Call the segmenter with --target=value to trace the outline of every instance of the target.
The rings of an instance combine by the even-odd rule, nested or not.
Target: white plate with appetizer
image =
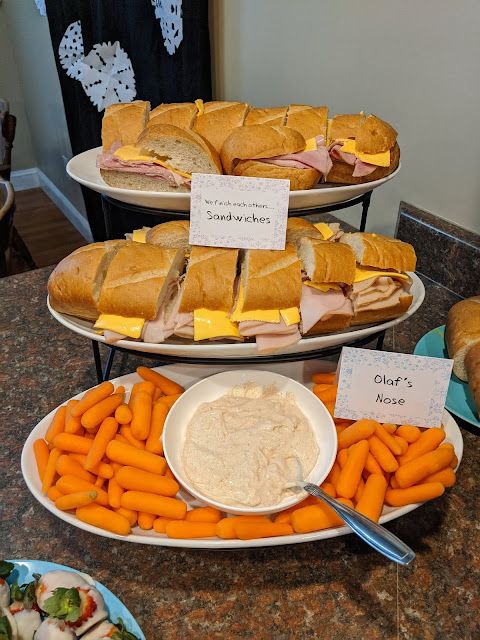
[[[186,212],[190,212],[190,193],[162,192],[121,188],[108,185],[101,176],[100,171],[96,164],[97,158],[102,152],[102,147],[97,147],[81,153],[75,156],[68,162],[66,169],[69,176],[82,185],[104,195],[125,203],[160,210]],[[289,210],[295,210],[314,209],[318,207],[342,203],[360,196],[371,190],[379,187],[398,175],[401,165],[389,175],[378,180],[359,184],[347,185],[319,184],[311,189],[291,191],[289,199]]]
[[[315,541],[344,535],[351,532],[347,526],[340,526],[307,533],[293,533],[264,538],[243,540],[237,539],[220,539],[215,537],[201,538],[174,538],[149,530],[143,530],[136,526],[131,531],[126,520],[128,533],[119,535],[80,520],[72,512],[61,510],[42,492],[33,445],[36,440],[43,439],[57,410],[54,409],[34,427],[26,441],[22,453],[21,464],[23,476],[30,491],[40,504],[66,523],[91,533],[129,542],[162,546],[210,549],[230,549],[281,545]],[[176,383],[187,389],[207,376],[229,371],[230,376],[234,375],[231,367],[216,367],[176,365],[163,367],[156,370],[170,379],[169,383],[175,392]],[[269,369],[288,376],[306,386],[311,386],[311,378],[312,364],[296,363],[270,366]],[[444,411],[443,424],[445,442],[452,445],[459,464],[463,451],[463,440],[457,424],[450,414]],[[384,506],[380,522],[385,523],[403,516],[422,505],[417,503],[396,507]],[[173,500],[177,509],[177,503],[183,502],[183,508],[192,509],[206,505],[182,489]],[[120,376],[112,383],[124,386],[127,397],[133,386],[143,379],[136,373]],[[261,365],[254,365],[251,369],[263,376],[267,375]],[[172,484],[172,480],[165,476],[161,482],[166,485]],[[132,507],[129,501],[124,503],[122,498],[122,507]],[[159,455],[153,457],[163,460],[162,464],[166,465],[165,460]],[[129,494],[138,494],[140,491],[128,491]],[[133,487],[125,482],[124,487]],[[81,392],[75,399],[83,397]],[[134,482],[138,483],[138,478],[134,477]],[[107,392],[112,393],[114,386]],[[113,511],[107,511],[113,517]],[[157,404],[164,402],[160,399]]]
[[[1,638],[35,638],[35,640],[48,640],[54,638],[60,640],[67,640],[81,637],[85,640],[101,640],[105,637],[121,640],[145,640],[145,637],[133,616],[121,601],[109,590],[86,574],[63,565],[47,561],[19,559],[0,561],[0,630],[5,633]]]

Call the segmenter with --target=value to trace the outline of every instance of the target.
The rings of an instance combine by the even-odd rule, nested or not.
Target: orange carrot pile
[[[178,495],[180,487],[163,457],[162,432],[168,412],[184,390],[180,385],[151,369],[138,367],[137,372],[142,380],[135,384],[127,401],[124,388],[105,382],[86,392],[80,400],[71,400],[56,411],[44,438],[34,441],[33,448],[42,490],[60,510],[73,512],[84,523],[105,529],[119,536],[128,535],[134,526],[179,539],[214,537],[244,540],[304,533],[340,526],[344,523],[325,503],[311,496],[272,517],[260,516],[227,517],[209,505],[188,510],[187,505]],[[435,498],[455,483],[455,468],[458,463],[453,446],[444,442],[445,434],[442,428],[423,429],[409,425],[382,424],[370,419],[353,421],[334,418],[338,439],[337,458],[322,487],[330,495],[375,521],[380,518],[384,505],[398,507]],[[312,376],[313,391],[333,416],[337,389],[335,374],[318,373]]]

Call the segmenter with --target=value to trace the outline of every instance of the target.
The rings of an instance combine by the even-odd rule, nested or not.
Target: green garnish
[[[47,598],[42,608],[50,616],[64,620],[67,622],[75,622],[81,617],[81,603],[80,596],[76,588],[67,589],[62,587],[60,587],[54,590],[52,597]]]
[[[119,622],[115,623],[118,628],[118,631],[115,631],[110,640],[138,640],[137,636],[127,631],[124,622],[120,617],[118,621]]]
[[[12,572],[14,568],[14,564],[6,561],[0,561],[0,578],[1,578],[5,579],[9,577],[10,573]]]
[[[30,610],[36,602],[36,589],[38,580],[37,578],[31,582],[27,584],[21,586],[25,587],[23,594],[23,604],[24,608]]]
[[[14,582],[10,587],[10,596],[11,600],[19,602],[23,602],[24,595],[18,583]]]
[[[6,616],[2,616],[1,618],[0,616],[0,640],[11,640],[12,638],[12,632],[10,624]]]

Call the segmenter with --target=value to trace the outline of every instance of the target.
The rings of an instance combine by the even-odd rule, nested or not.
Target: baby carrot
[[[82,414],[81,419],[81,424],[87,429],[92,429],[100,425],[104,419],[114,414],[115,410],[123,403],[123,394],[113,394],[102,400]]]
[[[316,394],[320,392],[326,391],[327,389],[331,388],[332,384],[317,384],[312,388],[312,392]]]
[[[396,478],[394,474],[392,474],[390,480],[390,486],[395,489],[399,489],[400,487]]]
[[[291,521],[293,529],[296,533],[306,533],[333,527],[341,526],[344,524],[340,517],[329,507],[326,504],[320,503],[317,505],[311,505],[294,511],[291,516]],[[353,504],[349,499],[340,498],[339,501],[353,508]]]
[[[126,425],[131,423],[132,417],[132,412],[127,404],[120,404],[115,411],[114,417],[117,422],[121,425]]]
[[[337,438],[347,427],[347,425],[339,424],[335,423],[335,427],[337,434]]]
[[[167,478],[170,478],[176,481],[176,479],[173,473],[169,467],[167,465],[165,471],[163,475]]]
[[[409,444],[404,438],[395,434],[392,436],[397,443],[401,449],[401,455],[403,455],[407,452]]]
[[[97,487],[92,483],[88,482],[73,475],[64,475],[59,478],[56,484],[57,487],[62,494],[70,494],[85,491],[94,491],[97,493],[96,502],[101,505],[107,506],[108,502],[108,497],[106,491]]]
[[[335,418],[334,412],[335,410],[335,402],[333,401],[329,402],[325,402],[323,403],[325,407],[333,419],[334,418]]]
[[[59,509],[63,511],[75,509],[90,504],[95,501],[97,495],[96,491],[82,491],[80,492],[64,495],[58,498],[55,502],[55,506]]]
[[[75,453],[88,454],[93,442],[85,437],[74,434],[60,433],[54,437],[53,442],[54,446],[65,451]]]
[[[115,389],[114,393],[119,394],[125,395],[125,389],[124,385],[120,385]]]
[[[145,380],[152,382],[156,386],[160,388],[165,395],[182,394],[185,389],[175,382],[159,373],[158,372],[143,366],[139,366],[136,370],[137,374]]]
[[[331,483],[335,488],[338,481],[338,479],[341,470],[339,465],[338,462],[334,462],[334,463],[326,479],[326,482]]]
[[[49,489],[53,484],[56,472],[56,464],[58,459],[62,453],[60,449],[55,447],[50,451],[42,482],[42,491],[45,495]]]
[[[163,450],[162,435],[164,423],[169,409],[165,404],[158,402],[153,405],[151,420],[150,432],[145,445],[146,450],[156,454],[163,454]]]
[[[312,382],[316,384],[334,384],[336,381],[336,373],[327,373],[319,372],[321,373],[316,373],[312,375]]]
[[[164,458],[150,452],[138,449],[128,444],[113,440],[107,444],[106,454],[109,459],[114,462],[135,467],[143,470],[162,475],[166,468],[166,462]],[[141,509],[148,512],[148,509]]]
[[[163,393],[159,387],[155,387],[155,390],[152,398],[153,400],[153,402],[155,402],[161,397],[164,395]]]
[[[341,470],[342,469],[343,469],[346,463],[348,455],[348,451],[347,449],[343,449],[338,452],[337,457],[337,462]]]
[[[116,509],[116,513],[120,514],[127,518],[132,528],[137,522],[138,517],[138,513],[136,511],[122,507],[118,508],[120,509]]]
[[[408,443],[412,443],[416,441],[420,438],[421,432],[419,428],[415,426],[409,425],[402,425],[396,430],[396,435],[397,435],[405,439]]]
[[[63,495],[56,486],[52,486],[48,489],[47,493],[47,497],[54,502],[61,496]]]
[[[368,440],[370,451],[373,456],[382,469],[387,472],[393,472],[397,470],[399,466],[397,461],[388,447],[375,435],[372,435]]]
[[[333,484],[325,481],[320,487],[321,488],[332,497],[336,498],[336,490]]]
[[[86,523],[109,531],[115,534],[125,536],[131,532],[131,527],[129,521],[122,515],[116,512],[96,504],[91,504],[83,507],[77,508],[76,515],[80,520]]]
[[[396,433],[397,426],[395,424],[389,423],[383,423],[381,426],[383,427],[385,431],[391,435],[392,435],[395,433]]]
[[[171,520],[167,518],[161,517],[156,517],[153,523],[153,527],[156,532],[165,534],[167,525]]]
[[[197,508],[187,511],[186,515],[185,520],[189,522],[193,522],[216,523],[220,521],[222,517],[221,512],[217,509],[213,507],[208,506],[204,507]]]
[[[108,505],[114,509],[119,509],[121,506],[121,497],[124,491],[122,487],[118,483],[115,478],[111,478],[108,483]]]
[[[134,404],[135,402],[135,398],[140,386],[143,383],[135,383],[132,388],[130,394],[129,400],[128,401],[128,405],[131,411],[133,411]]]
[[[75,417],[79,417],[89,409],[112,394],[114,390],[113,383],[106,381],[87,391],[78,402],[75,407],[71,412],[71,415]]]
[[[144,391],[139,391],[136,398],[133,410],[133,415],[131,425],[132,436],[140,440],[146,440],[149,434],[152,410],[152,397]]]
[[[203,522],[171,521],[167,523],[165,531],[166,535],[171,538],[182,539],[197,538],[214,537],[216,534],[216,527],[215,523]]]
[[[46,442],[42,439],[36,439],[33,445],[33,449],[35,457],[38,472],[40,480],[43,481],[48,462],[50,451]]]
[[[437,472],[449,465],[453,456],[453,451],[448,448],[441,448],[432,451],[412,460],[409,462],[400,466],[395,475],[399,485],[403,489],[418,483],[428,476]]]
[[[186,504],[180,500],[174,498],[161,496],[153,493],[134,491],[126,491],[121,497],[121,506],[130,509],[137,511],[143,511],[171,519],[184,519],[186,512]]]
[[[339,479],[336,486],[336,490],[339,496],[346,498],[351,498],[355,495],[366,461],[369,450],[369,446],[367,440],[362,440],[354,444],[349,452],[345,465],[341,471]]]
[[[378,522],[382,511],[385,495],[387,488],[387,482],[384,475],[370,474],[366,482],[362,495],[356,505],[356,510],[376,522]]]
[[[60,433],[64,431],[65,427],[66,410],[66,406],[61,406],[56,412],[45,435],[45,439],[49,444],[53,444],[54,438]]]
[[[130,444],[130,443],[125,436],[124,437],[121,433],[117,433],[114,439],[116,441],[121,442],[125,444]],[[123,426],[125,426],[124,424]]]
[[[99,463],[100,463],[105,454],[108,443],[112,441],[117,432],[118,424],[113,417],[107,417],[102,422],[99,429],[96,434],[92,445],[87,455],[85,463],[85,468],[91,470]]]
[[[65,432],[74,434],[79,432],[82,427],[79,417],[75,417],[72,415],[72,411],[79,402],[78,400],[73,399],[68,401],[66,407],[65,428]]]
[[[238,538],[243,540],[261,538],[283,536],[289,535],[293,533],[293,529],[289,524],[281,523],[275,523],[268,520],[264,521],[254,521],[234,518],[234,527],[235,533]],[[168,533],[168,526],[167,528],[167,535]]]
[[[399,458],[400,465],[402,465],[435,449],[442,443],[445,438],[445,432],[439,428],[429,428],[421,434],[419,438],[410,445],[406,453]]]
[[[124,466],[116,473],[115,478],[119,485],[124,489],[148,492],[171,497],[174,497],[180,489],[179,484],[174,480],[170,478],[138,469],[130,466]]]
[[[56,465],[56,469],[57,473],[61,476],[68,475],[73,475],[86,481],[93,483],[95,479],[93,475],[84,469],[82,465],[76,460],[65,454],[61,454],[57,460]]]
[[[369,438],[374,433],[377,422],[369,419],[363,419],[354,423],[341,433],[338,438],[338,449],[344,449],[361,440]]]
[[[380,476],[383,472],[382,469],[376,460],[372,455],[373,454],[369,453],[366,460],[365,469],[369,474],[375,473],[376,474],[380,474]]]
[[[313,389],[314,394],[324,403],[331,402],[336,400],[337,390],[337,385],[331,385],[326,389],[321,389],[323,390],[318,389],[319,385],[316,385]]]
[[[113,478],[114,472],[112,465],[104,462],[100,462],[91,469],[91,473],[106,479]],[[69,456],[78,461],[85,469],[85,464],[87,459],[87,455],[71,453],[70,452]]]
[[[138,439],[133,436],[132,431],[130,425],[122,425],[120,428],[120,433],[130,445],[138,449],[145,449],[145,443],[141,440]]]
[[[177,393],[179,394],[167,395],[163,396],[156,402],[164,404],[166,406],[170,409],[182,394],[183,393]]]
[[[403,449],[400,444],[396,442],[394,438],[389,432],[385,430],[384,426],[380,424],[375,424],[375,434],[392,453],[396,456],[401,455]]]
[[[451,467],[446,467],[426,477],[423,482],[426,483],[437,482],[441,482],[445,488],[450,487],[454,485],[456,481],[456,477],[455,473]]]
[[[234,518],[225,517],[216,523],[215,534],[218,537],[224,539],[235,539],[236,537],[234,526]]]
[[[354,503],[357,504],[360,500],[363,494],[365,486],[365,482],[361,476],[358,484],[357,489],[353,498]]]
[[[143,512],[139,512],[138,515],[138,524],[141,529],[146,530],[151,530],[153,527],[154,520],[156,519],[155,515]]]
[[[385,496],[385,501],[388,505],[397,507],[415,503],[427,501],[440,496],[444,493],[445,489],[444,485],[439,482],[433,482],[420,484],[404,489],[387,489]]]

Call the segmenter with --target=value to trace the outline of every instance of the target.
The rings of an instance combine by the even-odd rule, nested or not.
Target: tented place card
[[[195,245],[241,248],[284,250],[285,246],[286,226],[288,214],[289,190],[289,180],[256,178],[203,174],[193,174],[191,183],[190,244]]]
[[[364,418],[371,418],[383,423],[406,424],[428,427],[440,426],[453,363],[452,360],[347,347],[343,347],[339,364],[338,389],[334,415],[339,418],[358,420]]]

